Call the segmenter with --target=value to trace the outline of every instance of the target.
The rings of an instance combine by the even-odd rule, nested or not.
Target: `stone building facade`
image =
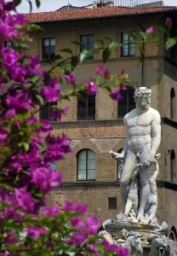
[[[113,218],[122,209],[122,205],[119,187],[119,179],[117,171],[119,164],[108,155],[110,150],[118,151],[124,146],[125,136],[121,112],[132,108],[128,93],[122,102],[115,103],[104,90],[99,89],[95,99],[90,103],[94,110],[94,117],[83,118],[78,115],[79,104],[75,98],[71,99],[67,104],[70,110],[60,123],[53,122],[54,128],[54,133],[65,133],[69,135],[74,152],[57,164],[59,169],[64,172],[64,179],[61,187],[52,192],[48,200],[62,205],[67,198],[75,201],[80,201],[88,205],[89,211],[103,220],[107,218]],[[161,6],[141,8],[103,7],[91,9],[61,10],[54,12],[30,14],[26,16],[30,21],[39,23],[44,30],[32,34],[33,40],[30,51],[39,55],[42,59],[45,49],[45,43],[56,53],[63,48],[70,47],[75,55],[81,50],[78,45],[71,44],[72,41],[80,41],[82,37],[87,43],[98,38],[108,37],[120,41],[125,36],[127,48],[114,51],[107,64],[112,73],[118,73],[125,68],[129,75],[132,88],[142,84],[142,65],[140,61],[140,31],[152,25],[159,26],[164,25],[165,18],[170,16],[175,20],[177,8]],[[158,216],[161,220],[165,220],[170,224],[171,232],[175,239],[177,224],[177,172],[176,168],[177,146],[175,139],[177,135],[177,85],[175,47],[172,52],[164,50],[164,36],[160,35],[162,44],[150,43],[146,45],[145,50],[143,85],[152,87],[152,107],[158,109],[162,117],[162,141],[160,149],[161,156],[160,163],[160,174],[158,178],[159,207]],[[99,54],[95,55],[77,67],[76,72],[79,81],[87,80],[95,75],[95,67],[101,64],[101,58]],[[128,36],[129,32],[134,32],[136,39],[132,42]]]

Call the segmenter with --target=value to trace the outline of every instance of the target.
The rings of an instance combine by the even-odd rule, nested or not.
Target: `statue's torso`
[[[128,136],[128,145],[133,151],[140,152],[143,150],[144,146],[149,146],[150,148],[151,142],[151,136],[152,122],[154,119],[154,110],[151,108],[150,107],[147,111],[141,114],[138,113],[136,109],[135,109],[128,113],[125,117],[125,124],[127,128]]]

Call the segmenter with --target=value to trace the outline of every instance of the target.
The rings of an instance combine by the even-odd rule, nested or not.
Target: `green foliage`
[[[167,50],[171,48],[177,44],[177,38],[169,38],[171,37],[167,38],[166,44],[165,45]]]

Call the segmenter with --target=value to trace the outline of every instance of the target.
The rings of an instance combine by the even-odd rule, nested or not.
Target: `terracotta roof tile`
[[[68,10],[60,11],[46,12],[36,13],[26,14],[27,19],[31,22],[40,23],[59,21],[79,20],[84,19],[90,19],[108,17],[112,17],[130,15],[139,15],[143,14],[160,13],[172,11],[177,11],[177,7],[164,6],[158,7],[136,7],[132,8],[126,7],[119,7],[115,6],[117,7],[105,7],[89,9],[82,9],[82,8],[75,10]]]

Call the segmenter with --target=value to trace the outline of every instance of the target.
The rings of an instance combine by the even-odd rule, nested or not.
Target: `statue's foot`
[[[144,218],[143,214],[140,212],[139,211],[137,218],[138,222],[140,222],[141,224],[141,222]]]
[[[143,215],[142,213],[139,213],[137,217],[137,219],[140,224],[147,225],[149,224],[151,220]]]

